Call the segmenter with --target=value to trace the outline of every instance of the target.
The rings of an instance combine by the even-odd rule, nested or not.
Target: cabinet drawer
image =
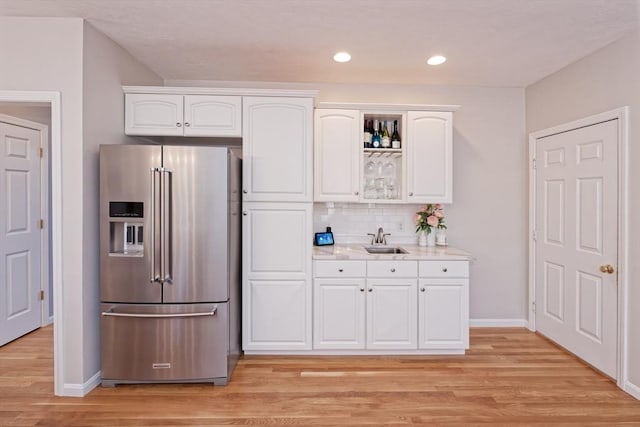
[[[419,261],[419,273],[420,277],[468,277],[469,275],[468,261]]]
[[[314,267],[314,273],[315,277],[366,277],[366,261],[316,261]]]
[[[416,277],[418,272],[418,266],[416,261],[368,261],[367,266],[368,272],[367,277]]]

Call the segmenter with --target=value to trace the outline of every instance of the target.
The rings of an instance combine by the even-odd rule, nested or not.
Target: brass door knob
[[[601,265],[600,267],[600,271],[603,273],[613,274],[615,270],[613,266],[609,264],[605,264],[607,265]]]

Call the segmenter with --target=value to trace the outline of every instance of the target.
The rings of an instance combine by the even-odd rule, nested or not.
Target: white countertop
[[[318,260],[472,260],[471,254],[463,250],[447,246],[425,247],[420,247],[414,244],[387,245],[390,246],[397,246],[406,250],[408,254],[371,254],[367,252],[362,244],[340,244],[340,245],[313,247],[313,259]]]

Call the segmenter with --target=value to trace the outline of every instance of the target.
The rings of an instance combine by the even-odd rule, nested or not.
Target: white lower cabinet
[[[331,350],[342,349],[365,349],[365,279],[349,278],[324,278],[315,280],[314,287],[314,348]]]
[[[244,316],[244,330],[243,337],[245,350],[310,350],[311,321],[308,317],[309,312],[310,290],[306,280],[250,280],[245,288],[246,294],[246,300]]]
[[[367,333],[366,348],[371,349],[417,349],[417,328],[416,279],[367,279]]]
[[[446,261],[378,260],[374,261],[354,260],[315,260],[314,265],[314,284],[313,349],[318,350],[331,350],[349,353],[368,350],[385,353],[402,352],[429,354],[463,353],[469,346],[468,323],[468,261]]]
[[[419,279],[419,348],[436,350],[449,349],[465,349],[469,347],[468,321],[468,281],[464,279]]]
[[[311,205],[302,203],[257,203],[243,203],[243,267],[242,271],[243,281],[243,322],[242,329],[243,351],[248,352],[271,352],[295,350],[310,350],[312,346],[312,297],[311,274],[311,243],[309,238],[312,230]]]

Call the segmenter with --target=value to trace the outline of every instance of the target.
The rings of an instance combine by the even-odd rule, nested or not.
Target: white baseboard
[[[75,397],[83,397],[100,384],[101,380],[101,371],[99,371],[83,384],[64,383],[63,387],[63,391],[62,396]]]
[[[624,386],[623,390],[635,398],[639,400],[640,400],[640,387],[628,381],[626,381],[624,385]]]
[[[528,321],[525,319],[470,319],[470,327],[521,327],[525,328],[528,327]]]

